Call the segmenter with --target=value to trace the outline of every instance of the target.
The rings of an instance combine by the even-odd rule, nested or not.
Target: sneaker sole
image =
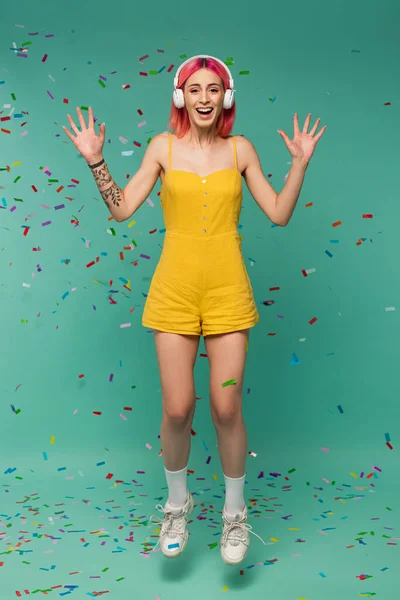
[[[221,557],[224,563],[228,565],[235,566],[241,563],[246,557],[248,552],[246,552],[246,554],[241,558],[235,561],[226,556],[221,553]]]

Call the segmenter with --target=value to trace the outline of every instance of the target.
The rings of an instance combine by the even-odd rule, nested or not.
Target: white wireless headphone
[[[230,109],[233,105],[235,101],[234,96],[234,82],[231,74],[228,68],[222,61],[217,58],[207,55],[197,55],[188,59],[181,64],[175,76],[174,81],[173,101],[175,106],[180,109],[184,107],[184,97],[183,90],[177,88],[178,84],[178,80],[179,74],[183,66],[188,62],[196,58],[212,58],[221,64],[225,69],[229,77],[229,88],[226,89],[224,97],[223,106],[224,109]]]

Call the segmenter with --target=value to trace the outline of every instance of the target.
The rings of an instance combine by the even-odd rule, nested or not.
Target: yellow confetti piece
[[[352,472],[350,472],[350,475],[355,478],[358,478],[358,475]]]
[[[136,224],[136,220],[135,222],[134,220],[132,221],[128,224],[128,228],[130,228],[134,225]]]
[[[53,445],[55,441],[55,436],[52,436],[50,442],[51,445]]]
[[[288,528],[289,531],[298,531],[301,529],[299,528]]]
[[[214,480],[218,480],[218,478],[217,474],[214,473],[213,476]]]
[[[225,592],[230,588],[228,586],[224,586],[223,591],[224,592]]]
[[[275,542],[279,542],[279,539],[275,538],[270,538],[271,541]]]

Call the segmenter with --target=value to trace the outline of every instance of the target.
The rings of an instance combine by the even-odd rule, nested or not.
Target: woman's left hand
[[[286,133],[281,130],[278,130],[293,158],[304,161],[308,163],[312,156],[317,143],[322,136],[326,129],[325,125],[318,134],[319,135],[314,136],[320,121],[319,117],[311,130],[309,134],[307,132],[310,122],[311,114],[308,115],[305,121],[302,132],[299,129],[297,112],[294,116],[294,139],[292,140],[288,137]]]

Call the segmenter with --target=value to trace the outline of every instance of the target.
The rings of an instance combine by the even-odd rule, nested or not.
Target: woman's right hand
[[[89,106],[89,123],[87,128],[84,118],[80,109],[76,107],[81,128],[81,131],[77,128],[71,116],[67,114],[68,119],[71,126],[76,135],[76,137],[69,132],[65,126],[62,126],[66,134],[72,141],[79,152],[86,160],[90,164],[97,162],[102,159],[102,149],[104,144],[105,134],[105,127],[104,123],[101,124],[99,136],[97,136],[94,129],[94,121],[92,108]]]

